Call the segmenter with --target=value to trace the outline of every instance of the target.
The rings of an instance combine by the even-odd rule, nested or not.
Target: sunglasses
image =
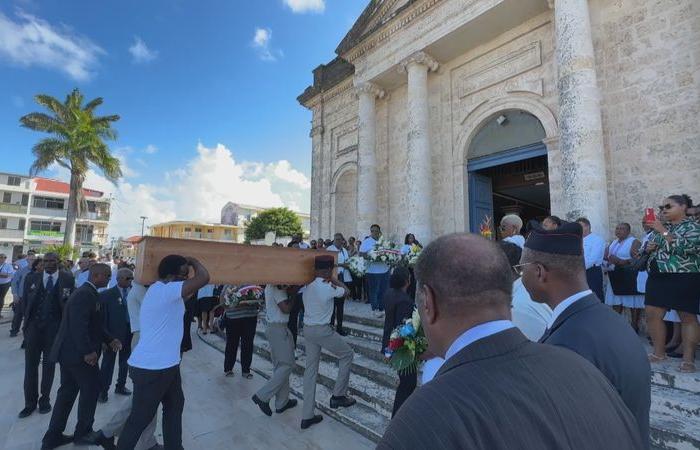
[[[670,204],[664,204],[666,205],[661,205],[659,206],[659,210],[668,210],[672,209],[674,205]]]

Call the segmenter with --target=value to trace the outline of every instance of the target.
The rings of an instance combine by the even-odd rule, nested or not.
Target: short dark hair
[[[376,227],[377,229],[381,231],[381,227],[377,224],[373,224],[370,226],[370,230],[371,230]]]
[[[626,227],[629,230],[631,230],[631,225],[629,223],[625,222],[621,222],[619,225]]]
[[[522,254],[522,250],[520,246],[511,242],[505,241],[500,241],[499,244],[501,249],[506,256],[511,267],[518,265],[520,261]]]
[[[92,265],[89,269],[89,277],[91,278],[97,274],[102,274],[111,273],[111,269],[109,265],[102,263],[97,263]]]
[[[430,243],[421,253],[414,270],[418,284],[428,285],[435,293],[438,299],[456,312],[460,308],[478,306],[502,306],[510,304],[512,292],[512,272],[505,255],[496,244],[475,234],[456,233],[443,236]]]
[[[591,222],[585,217],[579,217],[576,221],[577,223],[581,223],[585,224],[589,227],[591,227]]]
[[[547,216],[543,221],[547,219],[548,219],[556,224],[557,226],[558,227],[562,225],[562,221],[559,217],[554,215],[549,215],[551,216]]]
[[[158,266],[158,274],[159,278],[163,279],[170,275],[179,275],[181,267],[186,264],[187,264],[187,260],[183,256],[179,255],[168,255],[161,260]]]
[[[688,195],[684,194],[679,194],[681,195],[671,195],[666,198],[668,198],[672,200],[677,204],[686,206],[687,208],[691,208],[694,206],[692,200]]]
[[[407,268],[403,267],[396,267],[393,271],[390,277],[389,283],[390,287],[394,289],[398,289],[402,288],[406,285],[410,278],[410,274]]]

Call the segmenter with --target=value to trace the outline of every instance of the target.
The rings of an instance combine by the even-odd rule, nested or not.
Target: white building
[[[228,225],[233,225],[245,228],[247,224],[250,220],[261,212],[271,208],[269,208],[240,204],[229,202],[221,209],[221,224]],[[302,224],[302,229],[305,235],[309,235],[311,222],[310,215],[306,213],[295,212]]]
[[[31,249],[40,250],[49,244],[61,244],[64,238],[69,192],[69,184],[63,182],[40,177],[33,178],[23,175],[0,173],[0,251],[14,257]],[[100,191],[84,188],[87,210],[82,213],[76,224],[76,245],[83,250],[97,250],[106,244],[107,230],[110,214],[110,200]]]

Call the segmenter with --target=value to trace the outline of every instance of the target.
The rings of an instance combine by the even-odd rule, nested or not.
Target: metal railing
[[[29,206],[24,205],[5,203],[0,203],[0,212],[12,213],[17,214],[26,214]]]
[[[0,229],[0,238],[5,239],[24,239],[24,230],[8,229]]]

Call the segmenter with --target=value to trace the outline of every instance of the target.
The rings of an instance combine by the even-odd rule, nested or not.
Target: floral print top
[[[658,266],[659,272],[668,273],[695,273],[700,272],[700,224],[689,217],[684,220],[677,224],[668,223],[664,224],[670,235],[673,235],[673,240],[670,244],[659,232],[654,231],[649,240],[655,242],[659,245],[658,249],[652,254],[650,261],[655,260]]]

